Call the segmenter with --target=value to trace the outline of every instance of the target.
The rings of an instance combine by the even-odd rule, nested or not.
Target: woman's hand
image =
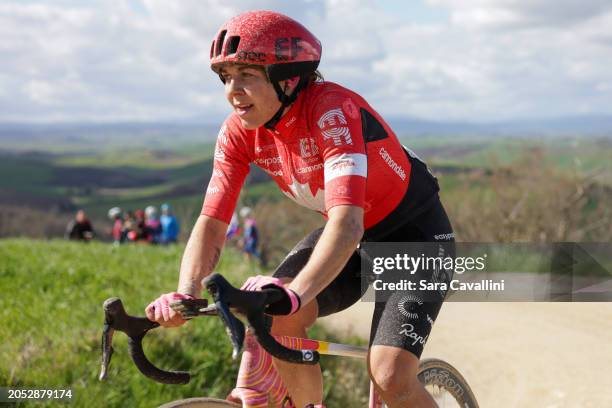
[[[159,297],[148,305],[145,309],[146,316],[150,320],[158,323],[162,326],[167,328],[172,327],[177,327],[183,325],[186,321],[181,317],[180,313],[174,311],[169,305],[173,302],[183,299],[194,299],[192,295],[187,295],[175,292],[164,294]]]
[[[273,289],[278,291],[281,296],[281,300],[268,305],[265,312],[271,315],[290,315],[296,313],[300,307],[300,300],[298,295],[293,291],[285,287],[280,279],[268,276],[259,275],[257,276],[248,278],[246,282],[242,285],[241,290],[252,291],[257,291],[263,289]]]

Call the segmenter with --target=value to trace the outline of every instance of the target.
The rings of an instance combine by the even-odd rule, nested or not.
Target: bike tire
[[[431,358],[422,360],[419,366],[418,377],[431,394],[432,391],[427,387],[438,387],[439,390],[444,390],[453,397],[458,406],[465,408],[479,408],[478,404],[474,394],[467,382],[457,369],[443,360]]]
[[[239,408],[242,406],[240,405],[226,400],[222,400],[213,398],[187,398],[189,399],[178,400],[167,403],[158,407],[159,408]]]

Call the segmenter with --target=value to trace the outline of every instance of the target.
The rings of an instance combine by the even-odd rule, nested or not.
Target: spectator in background
[[[121,208],[117,207],[113,207],[108,211],[108,215],[109,219],[113,222],[111,233],[115,245],[118,245],[124,242],[125,238],[123,231],[124,225],[122,216],[122,212]]]
[[[180,229],[179,224],[177,218],[172,214],[170,204],[165,203],[160,206],[162,213],[160,220],[162,229],[161,238],[161,244],[177,243],[179,231]]]
[[[160,221],[157,216],[157,209],[153,206],[149,206],[145,208],[145,227],[147,231],[148,237],[149,242],[156,244],[161,241],[161,237],[162,229]]]
[[[128,210],[125,215],[124,218],[123,232],[126,241],[130,241],[133,242],[137,241],[138,237],[138,223],[134,212]]]
[[[141,209],[137,209],[134,214],[135,218],[135,228],[131,229],[134,232],[133,237],[134,237],[133,241],[148,241],[148,232],[145,223],[145,212]]]
[[[240,233],[240,225],[238,217],[235,211],[233,214],[226,233],[226,238],[228,241],[233,239],[237,237]]]
[[[94,234],[93,228],[91,222],[87,218],[85,212],[82,210],[78,210],[76,214],[74,219],[70,221],[67,227],[65,234],[65,239],[84,241],[88,242],[93,238]]]
[[[254,217],[251,208],[247,207],[243,207],[240,211],[240,216],[243,220],[243,224],[244,226],[243,231],[242,248],[246,258],[249,260],[254,257],[259,259],[259,254],[257,250],[258,244],[258,231]]]
[[[125,225],[128,230],[127,236],[130,241],[135,242],[148,242],[149,238],[148,232],[145,223],[145,215],[144,211],[139,209],[139,210],[134,211],[134,215],[130,214],[130,218],[126,221]]]

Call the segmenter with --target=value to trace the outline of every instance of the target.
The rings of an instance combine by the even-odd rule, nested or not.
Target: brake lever
[[[243,323],[232,314],[227,303],[222,300],[224,297],[224,287],[219,286],[214,279],[206,281],[206,288],[215,301],[216,311],[221,318],[225,326],[226,332],[232,344],[232,359],[236,360],[242,350],[245,337],[245,327]]]
[[[189,320],[195,317],[203,315],[207,315],[216,314],[216,308],[213,307],[209,307],[207,299],[192,299],[187,298],[181,299],[171,302],[169,305],[173,310],[179,313],[184,320]]]
[[[242,346],[244,339],[244,324],[231,314],[229,307],[235,308],[240,313],[246,315],[248,321],[254,332],[255,336],[262,347],[273,356],[286,361],[303,364],[316,364],[319,359],[319,352],[310,350],[297,350],[288,348],[276,341],[269,331],[271,319],[264,314],[266,303],[276,301],[279,295],[278,291],[266,289],[261,291],[243,291],[233,287],[222,275],[215,273],[206,278],[205,285],[215,301],[217,310],[225,324],[234,348],[233,356],[237,356]]]

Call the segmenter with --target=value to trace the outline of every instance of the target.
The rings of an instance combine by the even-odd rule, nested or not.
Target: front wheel
[[[452,366],[444,361],[437,359],[424,359],[419,366],[418,378],[432,396],[440,408],[454,407],[469,408],[478,408],[478,404],[473,392],[462,375]]]
[[[164,404],[157,408],[240,408],[241,405],[224,400],[209,398],[187,398],[189,399],[178,400]]]

